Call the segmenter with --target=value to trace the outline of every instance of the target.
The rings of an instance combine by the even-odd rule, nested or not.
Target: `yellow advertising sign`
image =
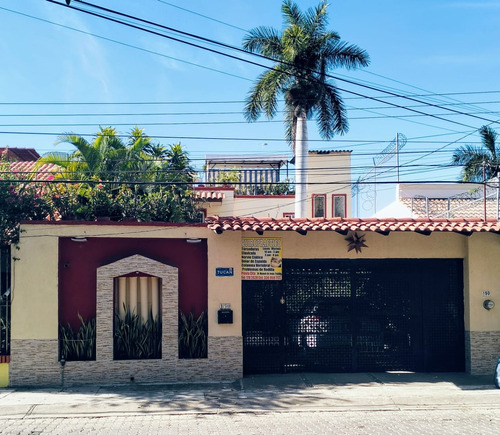
[[[282,280],[282,242],[280,238],[242,238],[242,280]]]

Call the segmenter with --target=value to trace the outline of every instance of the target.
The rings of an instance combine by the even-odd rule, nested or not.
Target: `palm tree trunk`
[[[307,213],[306,209],[307,203],[307,168],[308,146],[307,118],[305,111],[301,111],[297,117],[295,151],[296,180],[295,203],[295,217],[300,218],[307,217]]]

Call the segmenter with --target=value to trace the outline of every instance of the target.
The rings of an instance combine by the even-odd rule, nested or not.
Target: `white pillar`
[[[307,117],[304,111],[298,115],[296,129],[295,154],[296,179],[295,204],[295,218],[302,218],[307,217],[307,208],[307,168],[308,146]]]

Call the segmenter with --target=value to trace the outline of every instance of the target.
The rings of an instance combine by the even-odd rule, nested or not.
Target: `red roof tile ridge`
[[[275,218],[271,217],[264,217],[260,218],[253,218],[255,219],[262,222],[274,222],[275,220]]]

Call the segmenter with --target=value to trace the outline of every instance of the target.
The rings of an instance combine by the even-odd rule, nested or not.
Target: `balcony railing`
[[[229,186],[235,188],[235,193],[242,195],[282,195],[294,193],[294,184],[288,179],[280,180],[280,169],[241,169],[235,168],[233,169],[211,169],[205,172],[206,182],[213,186],[214,184],[220,186]]]

